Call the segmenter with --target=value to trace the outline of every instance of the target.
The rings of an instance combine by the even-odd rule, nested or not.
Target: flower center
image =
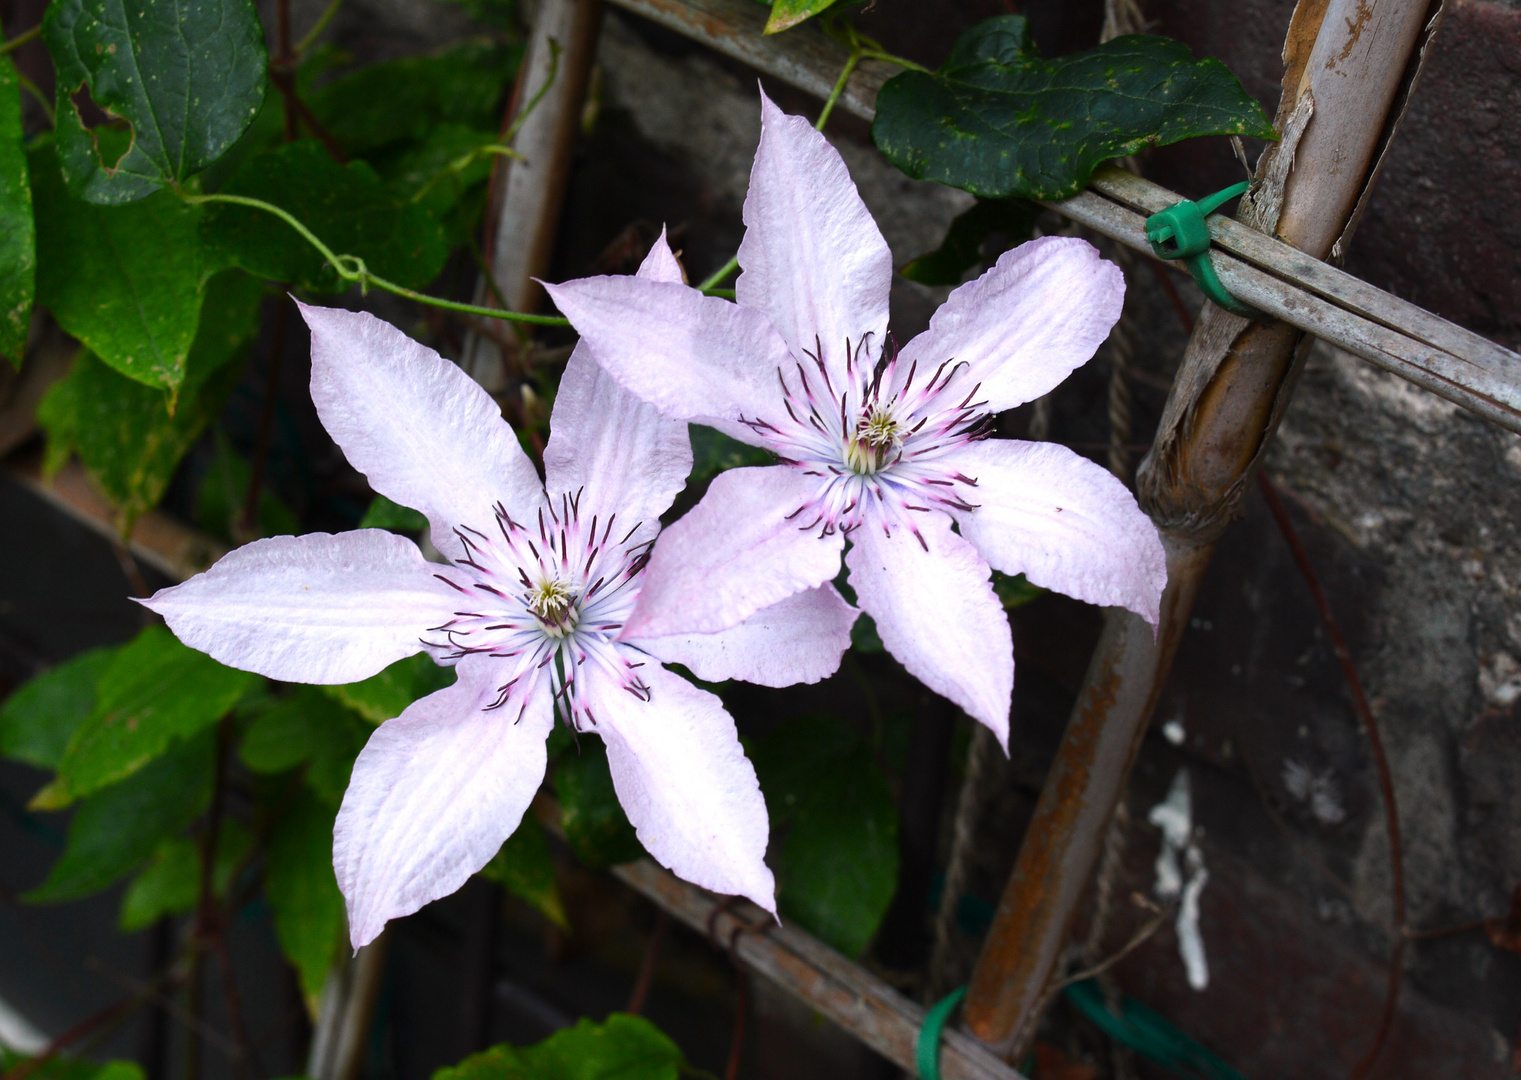
[[[874,405],[863,412],[847,442],[844,462],[853,473],[865,476],[873,475],[897,459],[904,439],[903,428],[890,411],[879,405]]]
[[[563,637],[575,631],[579,613],[576,608],[577,596],[567,585],[557,579],[545,579],[531,589],[527,598],[527,606],[543,625],[549,635],[556,638]]]

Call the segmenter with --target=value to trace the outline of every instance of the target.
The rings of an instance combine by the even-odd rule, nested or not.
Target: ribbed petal
[[[967,444],[944,457],[945,464],[978,481],[968,500],[980,508],[956,513],[962,534],[997,569],[1009,575],[1023,573],[1030,582],[1094,604],[1125,607],[1157,625],[1160,597],[1166,582],[1165,555],[1156,529],[1127,488],[1108,471],[1059,444],[989,440]]]
[[[743,270],[735,286],[738,303],[764,311],[798,358],[821,349],[834,385],[844,386],[846,350],[868,343],[861,360],[868,365],[882,347],[888,320],[888,301],[893,270],[891,252],[861,199],[838,152],[803,117],[787,116],[762,93],[762,131],[742,215],[747,230],[737,256]]]
[[[977,396],[990,412],[1000,412],[1044,395],[1091,358],[1121,314],[1125,285],[1123,273],[1083,239],[1045,236],[1008,251],[982,276],[957,288],[931,318],[929,328],[903,347],[903,361],[917,361],[920,376],[948,360],[968,366],[959,377],[969,391],[974,383],[982,384]],[[907,363],[898,365],[900,373],[908,370]]]
[[[774,914],[774,880],[763,860],[769,837],[768,816],[753,767],[743,753],[733,721],[717,697],[652,663],[640,671],[651,693],[648,701],[642,700],[602,673],[583,673],[582,692],[607,750],[615,790],[644,847],[655,859],[686,880],[717,893],[744,896]]]
[[[775,687],[817,682],[837,671],[843,652],[851,646],[850,631],[859,613],[841,597],[833,585],[826,585],[799,593],[759,611],[731,629],[711,634],[694,634],[628,642],[663,661],[681,663],[706,683],[735,679]]]
[[[889,539],[871,520],[851,534],[853,546],[846,556],[852,586],[862,609],[872,616],[885,648],[914,676],[989,728],[1006,750],[1014,671],[1012,638],[1007,616],[990,585],[990,568],[969,542],[952,532],[950,519],[939,512],[915,516],[927,550],[907,528],[894,529]]]
[[[374,939],[389,920],[410,914],[435,899],[449,895],[489,861],[516,828],[541,783],[546,767],[545,741],[553,721],[549,692],[527,692],[527,709],[521,712],[523,697],[515,694],[501,709],[485,711],[498,695],[497,681],[511,677],[505,663],[483,657],[467,657],[457,665],[458,682],[412,704],[401,715],[379,726],[359,755],[335,825],[334,866],[348,909],[351,942],[356,949]]]
[[[261,539],[230,552],[208,570],[177,586],[164,589],[142,603],[162,616],[181,641],[227,665],[283,681],[339,685],[369,677],[395,661],[421,651],[424,632],[450,618],[460,596],[437,578],[412,541],[382,530],[367,529],[334,535],[322,533]]]
[[[551,497],[583,491],[579,504],[583,516],[617,514],[617,537],[624,537],[636,524],[643,523],[637,540],[652,538],[659,529],[659,518],[684,486],[693,462],[686,421],[665,419],[656,408],[623,388],[598,365],[590,346],[583,340],[573,351],[560,381],[551,421],[551,435],[544,452],[546,487]],[[640,268],[639,278],[680,283],[680,270],[662,234]]]
[[[755,613],[804,590],[817,587],[837,576],[843,537],[837,532],[823,538],[805,508],[819,493],[819,481],[788,465],[731,469],[714,479],[701,503],[662,533],[652,552],[637,605],[620,637],[630,640],[696,633],[713,633],[735,627]]]
[[[323,424],[354,467],[365,474],[374,490],[429,517],[434,546],[450,558],[465,553],[452,529],[463,524],[487,532],[493,523],[493,505],[500,501],[517,521],[531,520],[542,503],[542,487],[535,470],[493,400],[459,368],[385,322],[366,313],[299,305],[312,333],[311,394]]]
[[[544,286],[600,363],[622,386],[656,407],[667,417],[710,425],[753,445],[759,441],[740,421],[773,412],[784,418],[778,370],[791,369],[793,362],[785,343],[763,313],[716,297],[706,297],[688,286],[627,276],[603,276]]]

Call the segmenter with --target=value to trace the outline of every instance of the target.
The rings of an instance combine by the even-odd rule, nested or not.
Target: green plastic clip
[[[1149,217],[1145,225],[1147,239],[1157,257],[1168,260],[1183,260],[1201,291],[1219,307],[1239,315],[1253,315],[1253,310],[1232,296],[1224,287],[1213,266],[1210,255],[1211,236],[1206,217],[1226,202],[1246,192],[1250,185],[1243,181],[1196,202],[1185,199]]]
[[[916,1061],[918,1074],[921,1080],[940,1080],[939,1053],[943,1030],[950,1016],[967,993],[964,985],[951,993],[930,1009],[926,1015],[916,1041]]]

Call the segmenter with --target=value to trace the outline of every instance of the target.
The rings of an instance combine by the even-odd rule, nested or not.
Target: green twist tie
[[[943,1030],[951,1014],[967,994],[964,986],[951,993],[929,1010],[925,1017],[916,1042],[916,1055],[917,1071],[921,1080],[940,1080],[939,1051]]]
[[[1235,298],[1225,289],[1213,266],[1210,254],[1211,236],[1206,218],[1220,206],[1247,191],[1250,183],[1242,182],[1222,190],[1197,202],[1185,199],[1149,217],[1145,224],[1146,237],[1156,255],[1165,260],[1183,260],[1199,288],[1207,298],[1223,309],[1239,315],[1250,316],[1253,310]]]

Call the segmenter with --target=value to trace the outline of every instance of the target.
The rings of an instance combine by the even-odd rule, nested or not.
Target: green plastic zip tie
[[[965,996],[967,987],[963,986],[948,995],[927,1012],[916,1041],[916,1057],[917,1071],[921,1080],[940,1080],[939,1061],[939,1050],[944,1028],[950,1016]]]
[[[1145,224],[1146,237],[1154,253],[1164,260],[1183,260],[1201,291],[1218,306],[1235,314],[1249,316],[1255,314],[1252,309],[1235,298],[1225,289],[1213,266],[1210,254],[1211,236],[1206,217],[1226,202],[1246,192],[1251,184],[1242,181],[1196,202],[1185,199],[1149,217]]]

